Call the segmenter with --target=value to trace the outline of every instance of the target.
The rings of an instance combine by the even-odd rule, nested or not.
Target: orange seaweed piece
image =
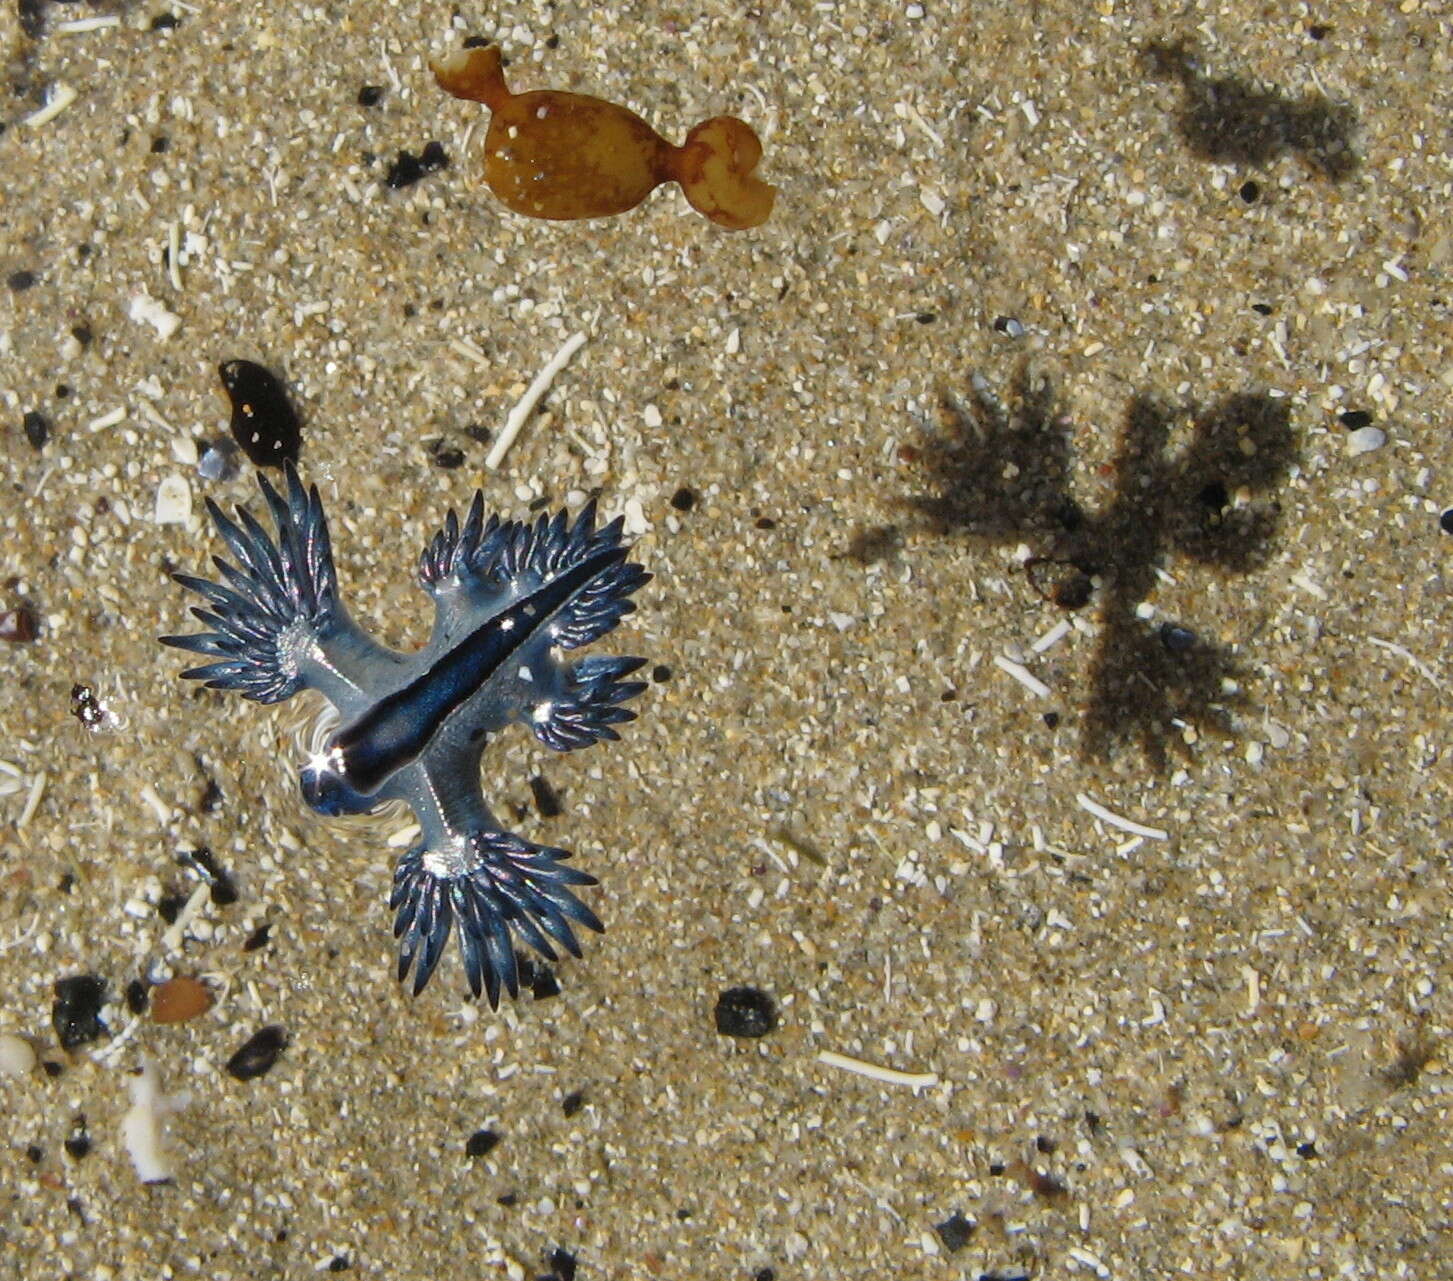
[[[763,151],[752,127],[732,116],[717,116],[693,127],[682,147],[672,146],[639,116],[623,107],[591,96],[549,89],[513,94],[506,85],[498,45],[463,49],[431,65],[439,86],[455,97],[486,104],[493,114],[484,145],[486,181],[498,198],[512,210],[531,217],[562,220],[613,216],[635,207],[662,182],[677,181],[693,207],[717,224],[734,231],[759,226],[770,216],[777,189],[753,175]]]

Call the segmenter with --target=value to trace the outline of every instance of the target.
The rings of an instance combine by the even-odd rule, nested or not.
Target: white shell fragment
[[[164,1126],[166,1116],[186,1102],[184,1097],[168,1097],[161,1093],[155,1066],[148,1060],[143,1060],[140,1073],[131,1079],[129,1085],[132,1105],[121,1123],[121,1135],[141,1182],[149,1184],[165,1182],[173,1178],[173,1166],[166,1148]]]
[[[1381,429],[1374,426],[1365,426],[1350,432],[1347,438],[1346,447],[1349,455],[1354,457],[1380,449],[1386,442],[1386,433]]]
[[[0,1034],[0,1076],[9,1077],[22,1077],[33,1071],[37,1062],[36,1052],[29,1042],[22,1037],[12,1033]]]
[[[185,524],[190,520],[192,512],[192,495],[189,483],[184,476],[174,473],[163,478],[158,486],[156,495],[155,520],[156,524]]]
[[[163,304],[152,298],[147,294],[143,293],[131,299],[127,312],[132,320],[151,324],[156,329],[159,339],[164,341],[170,338],[181,325],[181,318],[167,309]]]

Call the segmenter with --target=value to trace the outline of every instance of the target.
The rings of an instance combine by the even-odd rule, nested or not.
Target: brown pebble
[[[22,643],[33,641],[37,635],[36,617],[29,608],[23,606],[16,609],[0,612],[0,640],[15,643]]]
[[[165,1024],[186,1021],[199,1016],[211,1007],[213,1000],[210,990],[196,978],[179,976],[166,981],[154,988],[151,999],[151,1014],[155,1022]]]

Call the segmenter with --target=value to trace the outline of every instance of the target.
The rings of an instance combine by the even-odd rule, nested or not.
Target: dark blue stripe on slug
[[[330,745],[341,750],[345,780],[360,793],[371,796],[391,774],[419,757],[445,720],[502,667],[561,607],[598,575],[624,560],[627,552],[618,546],[595,555],[519,601],[469,634],[409,685],[382,699],[361,718],[338,733]]]

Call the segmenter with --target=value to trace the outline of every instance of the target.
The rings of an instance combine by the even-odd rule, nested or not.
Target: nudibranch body
[[[757,227],[771,215],[776,189],[753,175],[763,152],[756,134],[746,123],[732,116],[713,117],[692,129],[679,149],[666,141],[640,117],[624,107],[590,96],[552,89],[513,94],[505,83],[499,46],[490,45],[462,50],[432,65],[438,85],[453,96],[486,104],[493,114],[485,142],[485,179],[498,198],[517,213],[546,219],[565,220],[611,216],[632,209],[663,182],[677,181],[694,207],[718,225],[735,230]]]
[[[413,968],[415,994],[426,986],[455,924],[469,986],[496,1007],[501,989],[518,993],[517,937],[554,960],[554,943],[580,956],[571,922],[598,931],[601,923],[571,890],[595,879],[565,864],[568,851],[534,843],[504,829],[483,801],[479,763],[489,740],[512,722],[526,723],[545,746],[564,752],[619,736],[613,727],[636,716],[621,704],[643,692],[645,683],[624,679],[644,664],[642,658],[562,658],[608,633],[634,606],[629,597],[651,577],[626,557],[620,518],[597,530],[593,502],[570,524],[565,512],[530,523],[484,519],[482,494],[477,493],[462,526],[453,510],[420,557],[418,578],[436,606],[432,636],[424,649],[409,655],[378,644],[351,619],[339,598],[327,524],[316,487],[305,489],[289,463],[283,495],[258,476],[277,533],[271,536],[244,506],[234,523],[209,498],[208,511],[237,564],[214,558],[224,583],[178,574],[176,580],[205,598],[211,608],[191,610],[210,630],[161,640],[213,660],[181,674],[268,704],[316,689],[337,711],[340,726],[303,765],[299,784],[309,806],[325,815],[360,814],[392,800],[410,805],[421,827],[420,840],[397,862],[392,894],[401,981]]]

